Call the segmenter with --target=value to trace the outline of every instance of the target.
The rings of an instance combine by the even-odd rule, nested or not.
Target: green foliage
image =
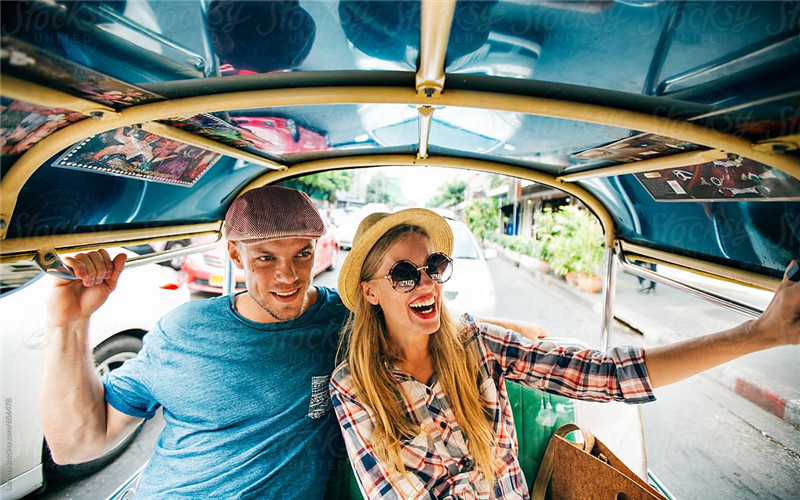
[[[538,251],[534,257],[543,260],[549,260],[550,256],[551,241],[553,237],[555,229],[555,220],[552,208],[548,207],[541,211],[537,211],[534,216],[535,237],[538,243],[537,247]]]
[[[547,245],[548,260],[556,272],[563,275],[569,272],[588,275],[597,274],[603,261],[604,251],[604,241],[601,226],[595,217],[587,211],[574,206],[565,206],[552,214],[553,223]]]
[[[313,198],[322,199],[326,200],[332,203],[336,202],[336,192],[339,190],[349,190],[353,179],[353,170],[333,170],[304,176],[288,180],[280,183],[280,185],[297,189],[305,192]]]
[[[539,251],[539,246],[536,240],[529,238],[525,238],[518,236],[508,236],[511,240],[511,249],[519,253],[533,257],[536,257]]]
[[[555,272],[563,275],[569,272],[588,275],[598,274],[604,260],[604,240],[600,224],[592,214],[575,206],[566,206],[555,212],[548,208],[534,215],[536,238],[524,238],[496,233],[487,235],[487,239],[519,253],[548,261]]]
[[[495,201],[489,198],[483,198],[474,201],[466,207],[463,214],[467,225],[474,234],[481,239],[485,238],[489,234],[494,233],[498,227],[499,217],[499,210]]]
[[[497,233],[486,233],[486,239],[495,243],[505,248],[508,248],[518,253],[537,258],[539,250],[539,243],[535,240],[518,236],[514,236]]]
[[[432,207],[443,208],[453,207],[463,202],[467,185],[467,181],[463,180],[453,180],[439,187],[439,193],[428,202],[428,206]]]
[[[502,243],[504,235],[499,233],[500,232],[495,232],[491,233],[486,233],[485,235],[485,239],[491,242],[495,243],[499,245],[504,246]]]

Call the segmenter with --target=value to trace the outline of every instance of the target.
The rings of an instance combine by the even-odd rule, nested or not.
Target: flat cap
[[[235,199],[226,213],[223,234],[228,241],[266,241],[293,238],[306,238],[317,239],[325,233],[325,225],[318,211],[307,194],[297,190],[278,186],[264,186],[249,191]]]

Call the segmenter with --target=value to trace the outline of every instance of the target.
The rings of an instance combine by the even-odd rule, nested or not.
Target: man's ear
[[[228,253],[232,261],[233,261],[237,268],[244,269],[242,258],[239,247],[238,247],[237,243],[232,241],[227,241],[227,247]]]
[[[362,281],[360,284],[361,293],[370,304],[375,305],[379,305],[379,299],[375,294],[372,285],[370,281]]]

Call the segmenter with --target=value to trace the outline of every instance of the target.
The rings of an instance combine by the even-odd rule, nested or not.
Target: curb
[[[728,363],[705,372],[709,376],[728,389],[764,410],[781,419],[800,431],[800,401],[797,397],[797,391],[773,381],[766,385],[763,381],[763,376],[749,369]],[[545,275],[529,265],[521,256],[497,246],[487,241],[487,246],[491,246],[497,250],[498,256],[542,281],[568,291],[577,299],[593,307],[602,307],[601,301],[550,275]],[[614,313],[614,319],[629,328],[641,332],[641,321],[636,314],[616,305]],[[647,335],[648,340],[661,345],[684,339],[658,330],[654,330]]]
[[[796,391],[775,382],[768,385],[760,381],[758,374],[745,368],[723,365],[707,372],[725,387],[756,405],[800,430],[800,400],[792,396]]]

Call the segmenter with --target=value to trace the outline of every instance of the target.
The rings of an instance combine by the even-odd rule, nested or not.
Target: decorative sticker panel
[[[137,128],[124,127],[93,136],[77,144],[61,157],[54,165],[58,167],[92,170],[98,172],[190,187],[212,166],[221,158],[220,154],[161,137]]]
[[[722,158],[708,163],[664,169],[659,171],[636,173],[636,177],[656,201],[747,201],[770,200],[800,200],[800,181],[780,171],[752,160],[741,158]]]

